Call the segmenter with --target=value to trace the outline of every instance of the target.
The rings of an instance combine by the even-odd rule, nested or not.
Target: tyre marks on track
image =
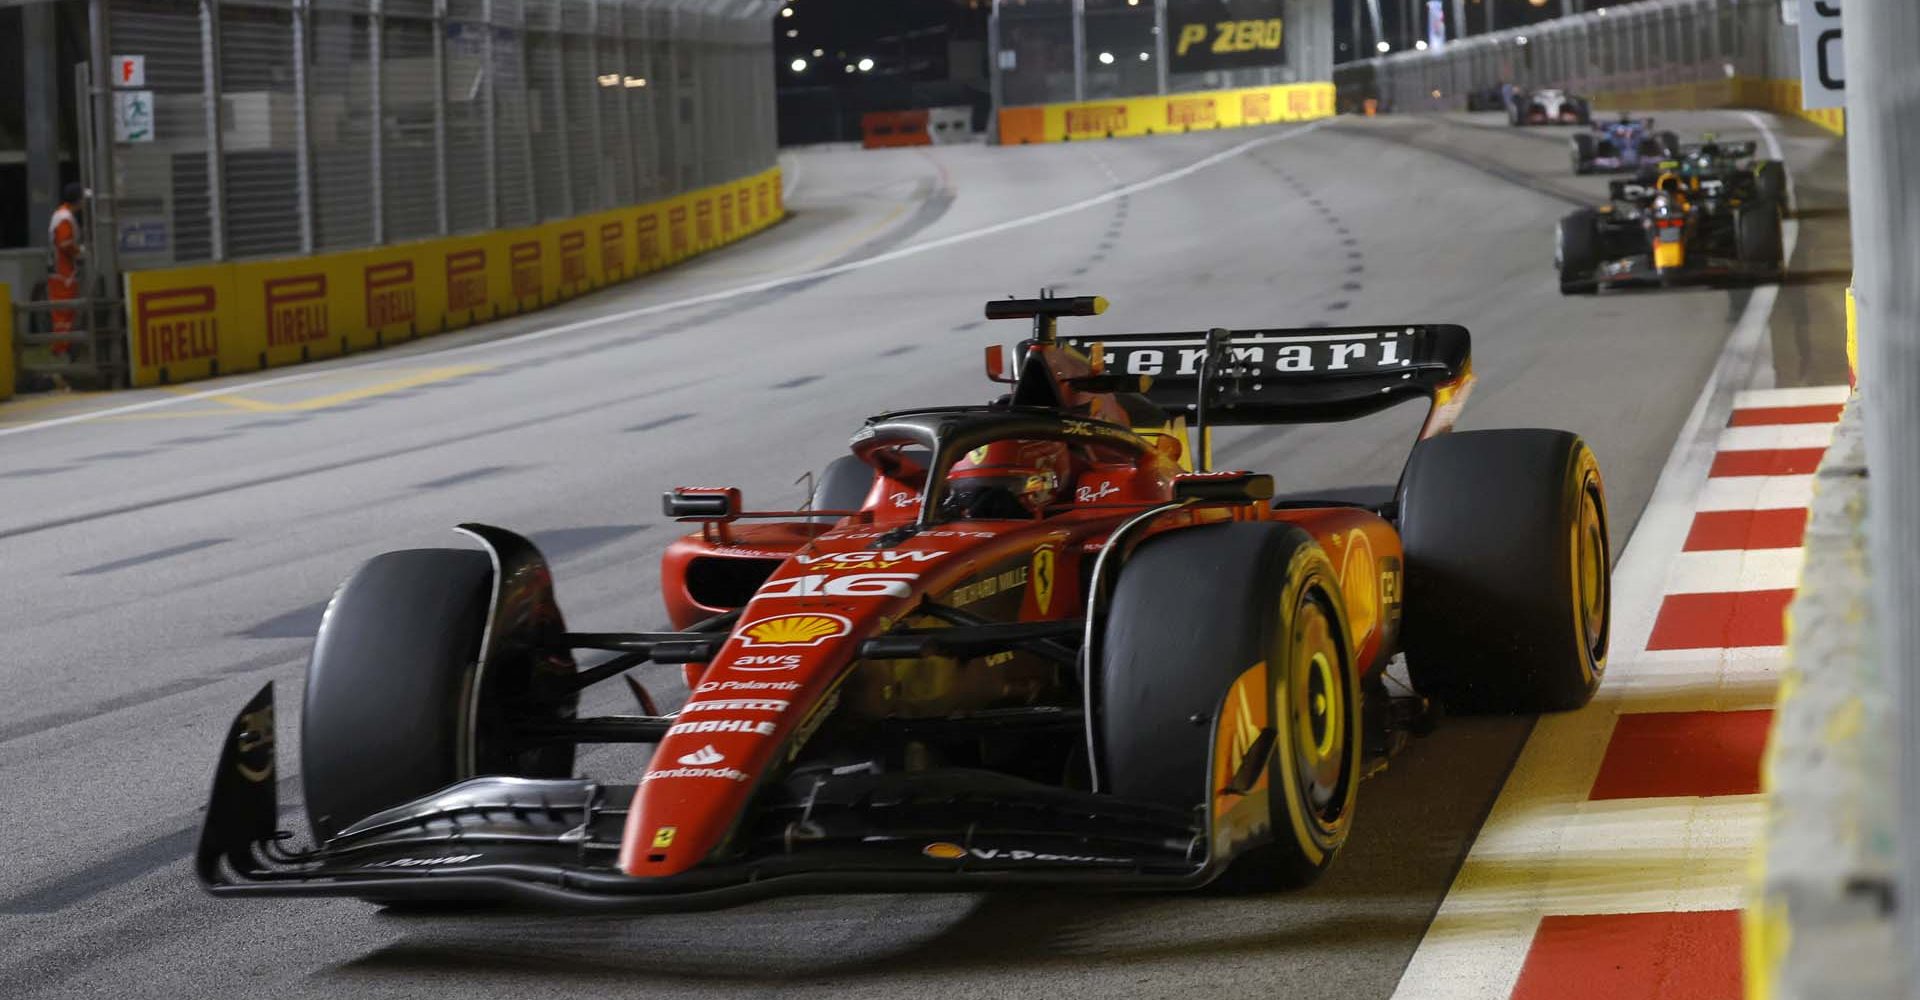
[[[1261,154],[1250,158],[1277,176],[1288,191],[1312,210],[1327,229],[1331,242],[1339,247],[1346,261],[1343,277],[1337,289],[1319,306],[1319,315],[1305,324],[1309,327],[1328,327],[1352,306],[1352,297],[1364,290],[1365,257],[1358,238],[1335,210],[1305,182],[1286,167]]]

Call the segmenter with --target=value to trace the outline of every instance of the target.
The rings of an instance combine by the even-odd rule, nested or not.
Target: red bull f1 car
[[[225,738],[197,851],[197,877],[216,896],[347,896],[397,906],[495,900],[601,910],[693,909],[781,893],[989,889],[1023,884],[1104,889],[1276,888],[1309,882],[1335,859],[1352,826],[1361,781],[1444,705],[1457,712],[1573,709],[1589,700],[1605,668],[1610,626],[1608,522],[1599,467],[1577,435],[1551,430],[1450,431],[1472,381],[1467,330],[1445,325],[1060,337],[1057,319],[1099,313],[1102,299],[1046,298],[991,302],[988,317],[1032,320],[1029,339],[988,353],[988,374],[1006,389],[993,403],[883,412],[864,421],[801,510],[750,512],[734,487],[684,487],[664,494],[665,512],[693,529],[663,553],[667,631],[570,631],[542,555],[529,540],[495,526],[462,525],[478,548],[393,551],[363,564],[332,597],[308,665],[299,747],[305,829],[280,829],[272,685],[244,705]],[[1270,475],[1208,468],[1213,428],[1357,418],[1409,400],[1428,417],[1397,484],[1276,497]],[[682,670],[690,697],[668,713],[630,676],[635,714],[581,716],[579,694],[648,663]],[[575,748],[593,743],[649,744],[650,763],[612,781],[576,775]],[[1387,680],[1388,663],[1402,658],[1417,693]]]
[[[1664,286],[1711,281],[1762,282],[1779,280],[1785,267],[1780,203],[1738,194],[1722,180],[1666,173],[1651,184],[1620,180],[1611,182],[1609,205],[1574,211],[1558,223],[1555,258],[1562,295],[1591,294],[1606,286],[1649,284]]]

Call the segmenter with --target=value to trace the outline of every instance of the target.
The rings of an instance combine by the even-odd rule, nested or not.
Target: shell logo
[[[801,613],[775,616],[759,620],[744,627],[739,635],[745,646],[816,646],[828,639],[846,635],[850,628],[849,619],[838,615]]]
[[[966,851],[958,845],[947,842],[935,842],[924,846],[922,853],[927,857],[938,860],[960,860],[966,856]]]

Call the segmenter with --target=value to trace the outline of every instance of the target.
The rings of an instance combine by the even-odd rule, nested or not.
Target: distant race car
[[[1653,184],[1621,180],[1611,182],[1611,204],[1597,208],[1577,210],[1563,218],[1558,225],[1555,259],[1562,294],[1590,294],[1607,285],[1648,284],[1663,285],[1714,280],[1774,281],[1785,272],[1780,204],[1774,200],[1740,195],[1721,180],[1697,177],[1689,180],[1671,172],[1660,175]]]
[[[1767,200],[1779,204],[1783,216],[1791,216],[1790,191],[1786,166],[1782,161],[1757,158],[1755,142],[1749,141],[1723,141],[1707,133],[1698,144],[1675,148],[1668,159],[1642,162],[1638,175],[1643,182],[1653,183],[1664,173],[1676,174],[1692,188],[1709,181],[1718,181],[1729,195],[1750,201]]]
[[[1637,171],[1645,164],[1679,156],[1680,144],[1678,136],[1670,131],[1654,132],[1654,118],[1633,119],[1623,114],[1617,121],[1594,123],[1592,133],[1575,134],[1570,140],[1572,165],[1575,173],[1581,175],[1597,172]]]
[[[1590,104],[1586,99],[1574,97],[1559,89],[1544,89],[1535,91],[1516,90],[1512,92],[1506,105],[1511,126],[1523,126],[1557,124],[1589,124],[1591,120]]]
[[[747,512],[736,487],[677,488],[664,495],[665,513],[695,528],[664,551],[661,582],[670,631],[576,632],[565,625],[545,559],[529,540],[498,527],[462,525],[479,549],[413,549],[376,556],[349,576],[327,607],[307,670],[298,749],[306,829],[281,832],[271,683],[242,709],[226,734],[196,855],[197,876],[215,895],[351,897],[397,905],[505,899],[607,911],[712,907],[780,893],[979,890],[1012,886],[1193,889],[1221,878],[1244,890],[1308,883],[1331,863],[1349,834],[1361,779],[1431,719],[1431,700],[1458,712],[1568,710],[1588,702],[1604,670],[1611,627],[1609,529],[1600,469],[1579,436],[1552,429],[1449,431],[1472,383],[1468,331],[1448,324],[1057,337],[1057,318],[1100,313],[1100,298],[1040,298],[990,302],[987,317],[1033,321],[1017,350],[989,349],[988,376],[1008,387],[993,403],[899,410],[869,417],[800,511]],[[1213,427],[1354,419],[1407,401],[1425,404],[1426,420],[1397,484],[1275,497],[1271,476],[1209,468]],[[639,714],[579,716],[579,692],[647,663],[675,665],[691,694],[671,713],[628,677]],[[575,747],[595,743],[650,744],[650,760],[627,780],[577,777]],[[1385,675],[1401,655],[1417,694]],[[582,648],[613,654],[599,663],[575,661]]]

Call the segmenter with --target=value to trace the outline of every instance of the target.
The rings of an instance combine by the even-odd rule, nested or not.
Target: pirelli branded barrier
[[[1236,89],[1001,109],[999,120],[1000,143],[1008,145],[1126,137],[1309,120],[1334,115],[1335,87],[1330,81]]]
[[[780,173],[776,169],[659,201],[529,227],[307,257],[131,272],[126,275],[131,382],[137,386],[171,383],[297,363],[361,351],[544,307],[597,288],[648,273],[755,233],[784,217]]]
[[[1710,82],[1677,84],[1637,90],[1603,90],[1593,95],[1594,108],[1613,110],[1646,109],[1689,109],[1731,107],[1757,108],[1804,119],[1836,134],[1845,135],[1845,109],[1806,109],[1802,107],[1801,83],[1797,80],[1734,77]]]

